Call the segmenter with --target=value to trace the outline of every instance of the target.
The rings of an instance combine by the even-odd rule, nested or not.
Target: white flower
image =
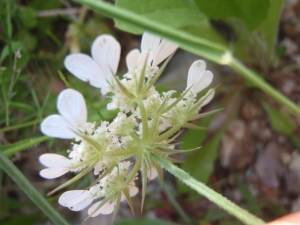
[[[104,34],[97,37],[93,43],[91,49],[91,53],[92,57],[85,54],[80,53],[72,54],[66,57],[64,62],[66,69],[78,78],[84,81],[89,82],[93,86],[99,88],[105,88],[109,85],[113,78],[111,77],[116,73],[118,66],[120,57],[120,53],[121,49],[120,45],[113,36]]]
[[[59,204],[65,207],[68,207],[70,210],[75,211],[79,211],[85,208],[89,205],[91,204],[94,199],[94,198],[90,193],[89,191],[81,190],[71,190],[73,191],[68,191],[62,194],[58,200]]]
[[[196,60],[191,66],[188,73],[187,85],[186,89],[191,88],[192,93],[195,94],[199,93],[211,84],[213,79],[213,75],[211,71],[205,70],[206,68],[206,63],[202,60]],[[210,102],[214,96],[214,90],[205,100],[201,105],[200,107],[202,107]]]
[[[156,68],[161,62],[174,52],[178,47],[178,45],[176,45],[160,38],[147,32],[143,34],[141,44],[141,53],[138,49],[134,49],[129,52],[126,58],[126,63],[128,68],[128,72],[127,76],[134,72],[136,70],[134,69],[139,69],[143,68],[144,65],[147,58],[147,64],[151,66],[152,68]]]
[[[43,120],[41,124],[41,132],[48,136],[53,137],[65,139],[72,139],[76,137],[76,133],[80,131],[84,131],[87,125],[87,111],[85,101],[81,93],[71,89],[66,89],[59,94],[57,104],[57,109],[61,115],[52,115]]]
[[[71,160],[61,155],[56,154],[52,154],[48,153],[50,154],[44,154],[39,157],[39,159],[40,163],[49,168],[44,169],[40,171],[40,176],[41,176],[47,179],[51,179],[59,177],[70,171],[71,167]]]
[[[196,94],[198,93],[210,85],[213,79],[213,74],[209,71],[205,70],[206,68],[206,63],[202,60],[196,60],[191,66],[188,73],[187,85],[187,89],[191,87],[191,90]]]

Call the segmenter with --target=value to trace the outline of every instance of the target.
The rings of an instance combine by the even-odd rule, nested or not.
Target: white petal
[[[52,116],[48,116],[46,119],[45,118],[41,124],[41,132],[48,136],[53,137],[65,139],[71,139],[75,138],[76,135],[71,126],[62,116],[58,115],[50,115]]]
[[[215,92],[214,90],[204,101],[200,106],[201,107],[205,106],[206,105],[213,99]]]
[[[80,53],[75,53],[77,54],[72,54],[66,57],[64,63],[64,64],[68,71],[78,78],[86,82],[88,82],[93,86],[99,88],[100,88],[108,83],[107,82],[103,72],[97,64],[90,56]]]
[[[147,176],[149,180],[151,180],[155,179],[158,175],[157,171],[155,167],[151,167],[151,169],[147,171]]]
[[[68,191],[62,194],[59,199],[58,201],[60,205],[61,205],[68,208],[73,211],[79,211],[85,208],[92,203],[93,199],[93,197],[91,196],[89,191],[81,190],[74,190],[72,191]]]
[[[70,169],[67,167],[63,168],[49,168],[41,170],[39,174],[42,177],[48,179],[53,179],[61,176],[67,173]]]
[[[109,82],[112,78],[112,71],[115,75],[117,70],[119,62],[121,49],[120,45],[113,36],[104,34],[106,35],[101,35],[96,38],[92,45],[91,52],[93,58],[97,63],[100,67],[103,72],[105,77]]]
[[[129,186],[129,193],[131,197],[135,196],[139,191],[139,189],[135,186]]]
[[[140,58],[141,53],[140,52],[138,49],[134,49],[132,50],[128,53],[126,57],[126,61],[127,67],[129,71],[132,71],[137,67],[139,58]]]
[[[152,65],[153,67],[158,65],[159,64],[165,59],[173,53],[178,47],[178,45],[172,43],[165,40],[162,40],[162,41],[159,46],[156,53],[155,52],[154,60]]]
[[[85,102],[84,98],[81,93],[75,90],[71,89],[66,89],[60,93],[58,97],[57,106],[58,110],[63,117],[72,125],[77,128],[82,129],[84,128],[85,124],[87,121],[87,111]]]
[[[153,52],[149,51],[145,51],[143,52],[142,52],[140,56],[137,64],[137,68],[142,69],[144,67],[145,63],[148,65],[150,65],[151,61],[152,61],[154,56]]]
[[[141,46],[141,48],[142,52],[147,51],[152,51],[154,53],[156,52],[158,48],[161,41],[161,38],[151,34],[147,32],[145,32],[142,37]]]
[[[71,160],[66,157],[58,154],[47,153],[40,156],[39,159],[40,163],[47,167],[52,168],[58,168],[69,167],[71,162],[69,161]]]
[[[88,209],[88,213],[91,217],[95,217],[99,215],[100,214],[111,214],[114,210],[115,202],[112,203],[108,202],[104,204],[101,208],[96,211],[95,211],[99,205],[100,205],[102,201],[101,201],[99,202],[98,202],[94,204]]]
[[[209,71],[205,71],[206,67],[206,66],[205,62],[201,60],[196,60],[191,66],[189,70],[188,75],[187,88],[192,87],[191,89],[196,93],[200,92],[201,91],[209,85],[211,84],[213,78],[213,74]]]

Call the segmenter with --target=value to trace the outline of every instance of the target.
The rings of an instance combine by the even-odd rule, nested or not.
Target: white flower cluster
[[[137,194],[139,190],[136,186],[135,181],[141,172],[143,186],[146,187],[147,179],[151,180],[158,176],[162,176],[162,167],[155,159],[154,155],[160,155],[170,159],[171,155],[178,152],[174,147],[174,141],[181,127],[197,128],[188,122],[201,117],[199,110],[213,98],[214,90],[209,90],[206,95],[198,99],[197,94],[208,86],[212,82],[213,76],[211,72],[206,70],[205,62],[201,60],[194,62],[188,72],[187,88],[178,98],[172,97],[175,91],[159,94],[153,85],[160,75],[169,59],[170,55],[176,51],[177,46],[150,34],[146,33],[142,37],[141,50],[134,49],[127,55],[126,60],[128,71],[121,80],[115,75],[117,70],[120,56],[120,45],[111,35],[101,35],[93,43],[91,52],[93,57],[80,53],[67,56],[65,60],[65,66],[70,72],[80,79],[88,82],[93,86],[101,89],[102,94],[112,93],[112,101],[107,106],[108,110],[119,109],[119,113],[112,122],[102,121],[97,127],[95,123],[87,123],[87,108],[83,96],[75,90],[67,89],[61,92],[58,98],[57,107],[60,114],[48,116],[41,124],[41,131],[48,136],[66,139],[76,139],[72,149],[69,153],[68,158],[57,154],[43,154],[39,159],[42,164],[47,167],[40,172],[41,176],[48,179],[57,178],[70,171],[78,173],[71,181],[76,181],[93,169],[96,181],[85,190],[76,190],[64,192],[59,199],[60,204],[74,211],[79,211],[90,205],[95,200],[99,200],[89,208],[88,213],[92,217],[102,214],[116,213],[121,201],[126,200],[132,209],[131,197]],[[159,65],[166,59],[165,63],[159,68]],[[59,187],[55,191],[67,185],[63,184]],[[143,189],[143,200],[145,195],[145,188]]]

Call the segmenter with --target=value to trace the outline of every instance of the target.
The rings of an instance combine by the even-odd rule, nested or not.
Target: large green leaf
[[[207,18],[197,7],[194,2],[190,1],[182,0],[150,0],[117,0],[115,4],[119,7],[130,10],[143,16],[149,19],[157,21],[165,24],[171,27],[178,28],[185,30],[196,35],[212,40],[223,43],[225,43],[223,39],[219,35],[211,26]],[[115,20],[117,27],[128,32],[137,34],[141,34],[145,31],[135,27],[124,22],[120,20]]]
[[[249,30],[255,29],[267,16],[268,9],[270,5],[269,0],[242,0],[244,1],[238,0],[209,0],[211,1],[203,0],[195,0],[196,3],[201,11],[206,14],[209,18],[214,19],[237,18],[241,20]]]
[[[294,123],[286,112],[278,110],[272,107],[272,106],[265,102],[261,102],[263,107],[266,111],[268,115],[270,122],[271,125],[274,130],[280,133],[286,134],[290,134],[291,133],[295,130],[296,126],[295,123]]]

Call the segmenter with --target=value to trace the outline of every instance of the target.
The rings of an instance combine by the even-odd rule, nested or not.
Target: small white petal
[[[69,159],[67,157],[57,154],[48,153],[40,156],[39,159],[40,163],[47,167],[52,168],[58,168],[69,167],[71,163]]]
[[[42,177],[48,179],[52,179],[57,178],[67,173],[70,169],[66,167],[64,168],[49,168],[41,170],[39,174]]]
[[[155,179],[158,175],[157,171],[155,167],[151,167],[151,169],[147,171],[147,176],[149,180],[151,180]]]
[[[178,45],[172,43],[165,40],[162,40],[162,41],[159,46],[156,53],[155,52],[154,60],[152,65],[153,67],[158,65],[159,64],[165,59],[173,53],[178,47]]]
[[[75,211],[79,211],[85,208],[92,203],[93,199],[93,197],[91,196],[89,191],[81,190],[71,190],[73,191],[68,191],[62,194],[58,200],[59,204],[65,207],[68,207],[70,210]]]
[[[93,58],[97,63],[100,67],[104,74],[107,80],[109,81],[114,78],[112,78],[112,71],[115,75],[117,70],[119,62],[121,49],[120,45],[113,36],[104,34],[106,35],[101,35],[96,38],[92,45],[91,52]]]
[[[141,48],[142,52],[147,51],[152,51],[154,53],[156,52],[158,48],[161,41],[161,38],[151,34],[147,32],[145,32],[142,37],[141,46]]]
[[[41,132],[48,136],[53,137],[65,139],[71,139],[75,138],[76,134],[75,136],[74,128],[61,116],[59,115],[51,115],[44,119],[40,126],[41,126]]]
[[[196,60],[191,66],[189,70],[188,75],[187,88],[192,87],[191,89],[196,93],[200,92],[201,91],[211,84],[211,83],[213,79],[213,74],[209,71],[205,71],[206,67],[206,66],[205,62],[201,60]]]
[[[138,61],[139,59],[141,54],[139,50],[138,49],[134,49],[132,50],[128,53],[126,57],[126,61],[127,67],[129,71],[133,71],[136,67],[137,69]]]
[[[214,90],[204,101],[200,106],[201,107],[205,106],[206,105],[213,99],[215,92]]]
[[[101,201],[99,202],[98,202],[94,204],[88,209],[88,213],[91,217],[95,217],[99,215],[100,214],[111,214],[114,210],[115,202],[112,203],[108,202],[104,204],[101,208],[96,211],[95,211],[99,205],[100,205],[102,201]]]
[[[129,193],[131,197],[135,196],[139,191],[139,189],[135,186],[129,186]]]
[[[72,125],[77,128],[82,129],[84,128],[85,124],[87,121],[87,111],[85,102],[84,98],[81,93],[75,90],[71,89],[66,89],[59,94],[57,104],[57,108],[60,114]]]
[[[145,51],[143,52],[142,52],[140,56],[137,64],[137,68],[142,69],[144,67],[145,63],[148,65],[150,65],[151,61],[152,61],[154,56],[153,52],[149,51]]]
[[[75,53],[77,54],[72,54],[66,57],[64,63],[64,64],[68,71],[78,78],[86,82],[88,82],[93,86],[99,88],[106,85],[107,83],[106,79],[103,72],[94,60],[89,56],[85,54],[79,53]]]

